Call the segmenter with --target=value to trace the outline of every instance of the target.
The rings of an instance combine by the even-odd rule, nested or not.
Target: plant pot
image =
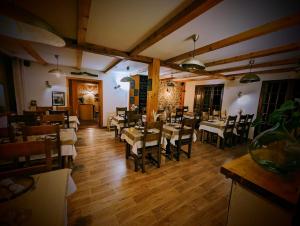
[[[256,137],[249,146],[249,152],[255,162],[266,169],[275,173],[282,174],[286,174],[289,172],[294,171],[300,168],[300,143],[292,136],[289,133],[282,123],[278,123],[273,127],[263,132]]]

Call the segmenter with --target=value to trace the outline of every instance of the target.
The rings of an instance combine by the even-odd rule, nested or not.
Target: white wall
[[[66,80],[66,76],[75,77],[92,79],[103,80],[103,125],[105,126],[109,112],[114,112],[117,105],[118,106],[128,106],[129,83],[121,83],[120,80],[123,76],[122,74],[118,74],[112,73],[106,74],[96,71],[84,69],[81,71],[87,71],[91,73],[98,74],[98,78],[87,76],[74,76],[69,73],[75,69],[68,67],[60,67],[66,74],[59,77],[49,74],[48,70],[56,66],[51,65],[45,66],[32,62],[29,67],[22,66],[22,77],[24,92],[24,102],[27,109],[31,100],[37,100],[37,106],[52,106],[52,91],[62,91],[67,93]],[[53,88],[47,88],[44,81],[49,81]],[[117,89],[113,89],[118,84],[122,86]]]
[[[256,118],[259,100],[262,83],[262,81],[271,80],[275,80],[295,78],[299,78],[300,76],[294,73],[284,74],[278,74],[260,75],[261,81],[259,82],[247,84],[241,84],[238,78],[233,81],[220,79],[216,80],[200,81],[196,81],[186,82],[186,88],[184,104],[185,106],[189,106],[189,109],[193,110],[194,104],[195,86],[198,85],[221,84],[224,84],[224,91],[223,96],[222,111],[227,111],[228,115],[237,115],[240,109],[242,109],[244,114],[254,114]],[[242,96],[238,98],[238,94],[241,90]],[[252,137],[252,130],[249,137]]]

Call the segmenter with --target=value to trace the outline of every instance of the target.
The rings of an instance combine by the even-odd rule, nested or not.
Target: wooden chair
[[[126,123],[125,127],[129,128],[130,127],[134,127],[141,119],[142,121],[142,116],[135,111],[126,111],[125,116],[125,125]]]
[[[176,108],[175,115],[175,122],[180,122],[178,123],[182,122],[183,118],[184,109],[182,108]]]
[[[67,128],[70,128],[69,114],[69,110],[49,110],[49,114],[52,115],[59,115],[63,114],[65,118],[65,122],[67,126]]]
[[[112,124],[111,126],[111,124],[113,116],[115,116],[115,112],[110,112],[109,114],[108,112],[107,121],[107,128],[109,132],[111,129]]]
[[[224,129],[223,136],[222,148],[224,148],[226,145],[227,144],[230,146],[232,146],[233,142],[233,130],[234,130],[237,117],[238,116],[228,116],[226,124]]]
[[[60,168],[62,167],[62,158],[61,154],[60,137],[60,130],[59,125],[42,125],[38,126],[28,126],[24,127],[23,138],[24,141],[28,141],[29,137],[32,136],[42,136],[51,135],[53,136],[52,140],[53,142],[51,147],[53,151],[51,156],[53,157],[51,158],[57,158],[58,162],[57,166]]]
[[[65,118],[64,114],[51,114],[53,115],[49,114],[51,115],[43,115],[41,121],[42,123],[52,125],[59,125],[63,128],[65,128]]]
[[[239,119],[236,125],[237,136],[239,141],[239,143],[243,143],[245,134],[245,130],[247,115],[240,115]]]
[[[201,121],[205,121],[209,120],[209,113],[207,112],[202,112],[201,119]]]
[[[116,115],[124,115],[124,117],[127,110],[127,107],[116,107]]]
[[[14,128],[11,126],[10,126],[6,128],[0,128],[0,143],[11,143],[15,142],[15,137]]]
[[[220,111],[216,110],[213,110],[213,115],[215,118],[219,118],[220,116]]]
[[[175,155],[177,161],[181,160],[180,159],[180,153],[182,152],[187,155],[188,158],[192,157],[191,156],[191,152],[193,140],[193,136],[195,127],[195,119],[184,119],[181,125],[181,127],[179,133],[179,137],[177,141],[176,140],[175,145],[171,143],[171,159]],[[187,152],[183,150],[182,151],[182,146],[186,146],[184,145],[188,145],[188,150]]]
[[[246,116],[246,120],[244,132],[244,137],[246,143],[248,140],[249,133],[252,123],[254,116],[254,114],[247,114]]]
[[[150,123],[146,123],[145,126],[143,137],[143,144],[142,148],[138,150],[138,156],[133,153],[131,153],[135,160],[135,171],[137,171],[139,166],[141,167],[142,171],[142,173],[145,173],[145,167],[146,157],[157,166],[157,168],[160,168],[161,154],[161,142],[163,123],[161,122],[152,122]],[[152,157],[152,152],[156,152],[156,159]],[[147,142],[149,145],[149,142],[152,142],[151,146],[147,146]],[[152,134],[151,130],[156,132]]]
[[[44,172],[44,171],[48,171],[52,169],[52,161],[50,148],[51,146],[51,140],[46,140],[44,141],[34,141],[19,143],[14,143],[0,144],[0,159],[13,163],[12,164],[8,164],[3,167],[0,172],[0,178],[3,178],[15,176],[27,175]],[[43,154],[44,153],[46,157],[44,162],[38,164],[34,164],[30,161],[25,164],[20,169],[20,163],[16,168],[15,160],[20,157],[24,157],[30,160],[30,156]]]
[[[27,126],[39,125],[38,119],[36,114],[26,114],[24,115],[9,115],[8,118],[8,125],[16,124],[20,124],[29,125]]]
[[[189,107],[188,106],[184,106],[183,108],[183,112],[188,112],[189,111]]]

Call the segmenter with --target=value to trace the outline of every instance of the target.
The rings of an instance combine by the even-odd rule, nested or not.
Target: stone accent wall
[[[172,83],[176,86],[172,87],[167,86],[168,81],[167,80],[163,80],[161,81],[160,82],[160,86],[158,98],[158,107],[161,108],[168,108],[173,110],[177,107],[179,106],[183,106],[184,102],[184,96],[185,88],[185,84],[180,82],[174,82]]]

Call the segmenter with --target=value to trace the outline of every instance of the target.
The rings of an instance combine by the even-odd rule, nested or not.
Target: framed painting
[[[52,93],[52,106],[65,106],[65,94],[64,92],[54,91]]]

